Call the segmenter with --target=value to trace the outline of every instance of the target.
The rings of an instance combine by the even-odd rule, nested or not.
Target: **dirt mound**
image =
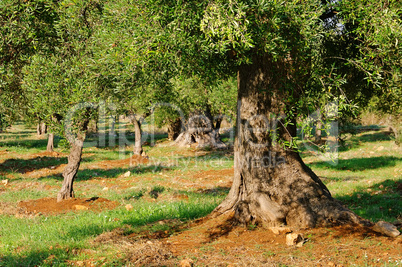
[[[82,199],[74,198],[58,202],[56,198],[46,198],[38,199],[34,200],[22,201],[18,203],[18,207],[22,208],[27,214],[56,214],[65,213],[71,211],[89,210],[94,211],[99,211],[107,209],[113,209],[118,206],[118,202],[108,200],[103,198],[94,197],[92,198],[88,198]]]

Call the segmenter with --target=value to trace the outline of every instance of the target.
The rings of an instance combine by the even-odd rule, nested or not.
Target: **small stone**
[[[396,237],[400,235],[400,233],[397,229],[397,227],[391,224],[384,221],[379,221],[374,225],[372,229],[375,231],[391,237]]]
[[[303,245],[304,241],[304,239],[302,235],[298,233],[291,233],[286,235],[286,244],[289,246],[294,246],[301,247]]]
[[[4,186],[6,186],[8,183],[8,179],[3,180],[1,181]]]
[[[105,187],[101,190],[106,191],[110,190],[109,189],[108,187]]]
[[[131,173],[132,172],[128,171],[126,173],[125,172],[123,176],[126,177],[130,177]]]
[[[75,205],[73,206],[75,210],[88,210],[89,208],[87,206],[79,205]]]
[[[193,262],[192,260],[187,258],[188,259],[185,259],[181,261],[180,262],[180,267],[191,267],[193,266]]]
[[[269,227],[268,229],[272,231],[273,233],[277,235],[286,233],[290,233],[292,232],[290,228],[286,227]]]
[[[125,204],[125,207],[127,211],[133,210],[133,206],[131,204],[127,204],[126,206]]]

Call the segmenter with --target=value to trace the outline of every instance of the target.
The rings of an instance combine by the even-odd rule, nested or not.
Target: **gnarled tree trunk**
[[[176,144],[180,146],[187,146],[196,143],[198,148],[210,147],[213,148],[226,148],[227,146],[220,140],[218,130],[214,129],[211,119],[207,116],[203,115],[194,115],[189,118],[186,126],[186,130],[179,135],[175,141]]]
[[[137,120],[134,115],[131,120],[134,125],[135,133],[135,143],[133,151],[134,156],[135,155],[141,155],[143,151],[142,144],[142,139],[141,141],[142,136],[141,125],[140,121]]]
[[[54,134],[50,133],[49,133],[48,137],[47,150],[49,152],[53,152],[54,150]]]
[[[73,142],[72,144],[68,158],[68,163],[63,172],[63,178],[64,178],[63,182],[62,187],[57,196],[57,201],[59,202],[65,199],[73,198],[74,196],[73,183],[79,168],[81,160],[82,155],[83,143],[84,138],[80,138]]]
[[[175,121],[171,122],[168,126],[168,139],[173,141],[174,140],[180,135],[181,129],[181,119],[179,118],[178,117]]]
[[[291,141],[292,137],[296,135],[296,126],[289,124],[285,127],[284,114],[290,108],[285,101],[290,97],[295,98],[297,94],[290,95],[285,93],[287,86],[291,85],[294,73],[287,70],[293,69],[290,62],[276,62],[265,57],[262,56],[255,58],[252,65],[244,65],[239,67],[238,76],[238,108],[237,129],[235,145],[235,168],[233,185],[225,201],[216,208],[212,215],[216,216],[226,212],[234,212],[236,219],[243,223],[256,223],[267,226],[276,226],[285,225],[297,228],[311,227],[333,223],[339,223],[348,222],[357,223],[361,220],[353,213],[334,200],[326,187],[314,173],[303,162],[298,153],[276,142],[275,136],[284,141]]]

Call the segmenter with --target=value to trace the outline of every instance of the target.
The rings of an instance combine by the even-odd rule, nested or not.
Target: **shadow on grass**
[[[351,195],[342,196],[337,198],[357,214],[366,219],[373,221],[383,220],[391,222],[394,222],[402,219],[402,180],[395,181],[393,180],[386,180],[384,181],[373,185],[366,189],[356,192]]]
[[[113,148],[131,146],[135,144],[135,136],[133,132],[119,133],[117,132],[113,135],[109,135],[108,133],[104,134],[93,134],[87,137],[84,144],[84,147]],[[149,135],[144,135],[141,141],[145,144],[154,145],[159,142],[167,140],[168,134],[151,134]]]
[[[43,157],[37,157],[30,159],[8,159],[0,164],[0,171],[5,172],[14,172],[23,173],[44,168],[55,167],[55,168],[63,164],[67,164],[67,157],[49,157],[45,156]],[[90,162],[94,159],[91,157],[84,157],[81,162]]]
[[[76,176],[75,181],[85,181],[102,178],[109,179],[113,178],[117,178],[130,170],[131,175],[148,173],[155,172],[159,172],[162,170],[168,168],[157,165],[147,165],[149,166],[142,165],[138,165],[134,167],[121,168],[103,169],[87,169],[79,170]],[[51,175],[39,178],[38,180],[42,180],[53,179],[60,180],[61,173],[57,175]]]
[[[108,223],[100,222],[88,222],[88,224],[70,228],[71,230],[65,233],[65,239],[81,239],[93,236],[93,237],[112,230],[118,228],[129,226],[131,229],[126,234],[121,235],[131,234],[133,230],[139,231],[154,232],[162,230],[172,233],[177,232],[177,225],[182,225],[187,221],[204,217],[210,213],[217,205],[213,203],[198,203],[200,202],[193,203],[182,201],[175,202],[144,205],[138,205],[132,210],[128,211],[124,209],[116,210],[107,215],[104,214],[105,218],[111,217]],[[176,221],[172,224],[159,224],[160,221]],[[118,220],[113,220],[113,218],[118,218]],[[168,234],[163,237],[169,236]]]
[[[24,140],[14,139],[16,140],[8,141],[2,141],[1,144],[2,146],[7,147],[22,147],[28,149],[35,148],[39,149],[46,150],[47,143],[47,139],[41,139],[37,140],[33,139],[22,139]]]
[[[62,164],[67,164],[67,158],[48,157],[46,156],[44,157],[37,157],[30,159],[8,159],[0,164],[0,171],[11,172],[25,173],[26,172],[35,170],[54,166],[56,167]],[[84,159],[88,161],[88,158]]]
[[[36,250],[34,249],[28,252],[24,253],[14,253],[10,255],[4,256],[0,256],[0,266],[14,266],[56,266],[63,265],[69,257],[68,253],[65,249],[59,248],[55,248],[50,250]]]
[[[308,165],[312,168],[331,169],[340,170],[359,171],[389,167],[396,166],[397,162],[401,161],[401,159],[396,157],[390,156],[381,156],[379,157],[363,158],[341,159],[337,161],[339,162],[335,165],[323,161],[321,162],[315,162]]]
[[[48,142],[47,138],[41,139],[19,139],[25,136],[33,136],[31,135],[20,135],[20,133],[16,133],[18,134],[11,134],[14,136],[14,140],[2,141],[0,138],[0,146],[7,147],[20,147],[28,149],[37,148],[35,149],[40,149],[45,151],[47,146],[47,142]],[[54,147],[57,148],[59,143],[62,138],[58,137],[60,136],[55,136],[54,139]]]

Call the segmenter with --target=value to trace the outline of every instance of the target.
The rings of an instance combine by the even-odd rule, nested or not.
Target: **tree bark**
[[[135,117],[135,115],[133,115],[132,120],[133,125],[134,123],[135,135],[135,143],[133,151],[134,156],[135,155],[141,155],[143,151],[141,138],[142,138],[141,124]]]
[[[64,178],[63,182],[62,187],[57,196],[57,201],[59,202],[63,200],[73,198],[74,196],[73,183],[79,168],[82,155],[83,143],[83,137],[73,142],[70,151],[68,158],[68,163],[63,172],[63,178]]]
[[[49,152],[53,152],[54,150],[54,134],[50,133],[49,133],[48,137],[47,150]]]
[[[186,130],[179,135],[175,141],[178,146],[186,146],[191,145],[196,143],[198,148],[206,148],[206,147],[222,149],[228,147],[220,140],[219,136],[218,131],[213,128],[212,120],[208,116],[202,115],[193,115],[188,119]]]
[[[320,116],[316,124],[315,137],[315,143],[319,144],[321,143],[322,135],[322,130],[321,130],[323,125],[321,119],[322,119],[321,116]]]
[[[47,126],[44,122],[40,121],[39,122],[37,125],[37,135],[42,135],[47,133]]]
[[[298,153],[276,141],[275,136],[284,141],[291,141],[296,134],[296,124],[286,124],[284,118],[285,111],[290,109],[290,103],[286,103],[286,99],[294,99],[298,97],[294,82],[296,78],[293,63],[286,61],[275,61],[263,56],[255,57],[253,64],[240,66],[238,73],[238,99],[237,130],[235,144],[235,161],[234,180],[230,191],[226,199],[213,211],[212,216],[217,216],[227,212],[234,212],[234,218],[243,224],[252,223],[267,226],[276,226],[285,225],[296,228],[314,227],[320,225],[349,222],[356,223],[360,222],[359,218],[331,197],[330,193],[326,187],[310,168],[304,164]],[[293,94],[285,93],[287,88],[294,88]]]
[[[215,124],[214,129],[215,130],[219,133],[220,128],[223,120],[222,117],[218,117],[216,120]]]
[[[181,120],[182,119],[178,118],[177,119],[168,125],[168,139],[173,141],[174,140],[180,135],[181,129]]]

